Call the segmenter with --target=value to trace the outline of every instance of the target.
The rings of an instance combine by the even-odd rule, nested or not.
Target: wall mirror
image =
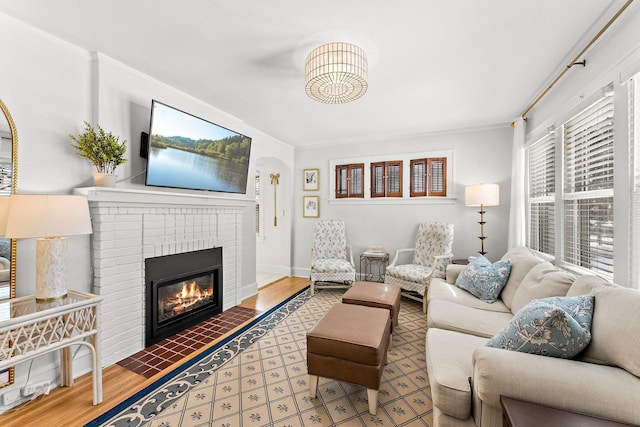
[[[5,104],[0,99],[0,108],[3,114],[0,118],[0,197],[8,197],[16,192],[17,188],[18,139],[15,124]],[[0,322],[10,318],[11,314],[10,303],[6,300],[16,297],[16,273],[17,243],[16,239],[10,239],[0,236]],[[14,378],[14,372],[13,367],[0,372],[0,388],[13,384]]]

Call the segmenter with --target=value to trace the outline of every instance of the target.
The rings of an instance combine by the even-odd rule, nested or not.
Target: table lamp
[[[499,206],[499,184],[477,184],[475,185],[470,185],[465,187],[465,206],[480,206],[480,220],[481,232],[479,238],[481,241],[481,251],[478,252],[483,256],[487,253],[484,249],[484,241],[486,237],[484,234],[484,215],[486,211],[483,209],[487,206]]]
[[[86,234],[91,234],[92,230],[87,199],[83,196],[65,195],[12,195],[9,202],[4,235],[9,238],[37,238],[36,245],[36,299],[42,301],[57,299],[66,296],[67,292],[67,241],[66,236]],[[0,207],[0,221],[2,212]]]

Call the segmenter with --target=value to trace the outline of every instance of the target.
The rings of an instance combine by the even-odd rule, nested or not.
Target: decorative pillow
[[[510,260],[502,260],[492,264],[484,255],[476,258],[464,268],[464,269],[458,276],[455,283],[456,286],[469,292],[487,303],[492,303],[496,301],[507,281],[511,270],[511,264]]]
[[[514,317],[505,328],[488,341],[487,346],[514,351],[563,358],[570,358],[581,352],[589,343],[591,339],[591,323],[593,315],[594,303],[594,295],[584,295],[573,297],[553,297],[534,300],[516,313]]]

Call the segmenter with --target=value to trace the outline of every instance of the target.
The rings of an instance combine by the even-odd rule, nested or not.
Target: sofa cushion
[[[575,279],[575,276],[565,271],[559,269],[547,261],[534,266],[523,279],[521,284],[514,294],[511,306],[512,313],[517,312],[534,299],[557,296],[565,296]]]
[[[428,294],[428,303],[433,299],[449,301],[466,306],[483,310],[494,311],[506,313],[511,313],[510,309],[499,299],[493,303],[489,303],[485,302],[468,292],[464,290],[446,282],[442,279],[433,279],[429,285]]]
[[[505,326],[513,317],[512,312],[500,312],[483,310],[444,300],[433,300],[428,304],[427,317],[427,324],[429,328],[437,328],[469,334],[487,338],[490,338],[502,330]]]
[[[426,361],[434,408],[438,407],[444,414],[460,419],[468,419],[471,415],[471,406],[472,398],[469,380],[472,374],[472,355],[475,349],[486,345],[487,339],[450,331],[446,331],[435,328],[429,328],[426,335]]]
[[[640,290],[626,288],[616,285],[594,287],[592,292],[595,298],[595,307],[592,325],[592,341],[583,354],[583,360],[598,363],[602,363],[619,366],[636,376],[640,378]]]
[[[580,295],[591,294],[593,289],[597,287],[606,286],[612,286],[614,285],[605,281],[605,280],[594,275],[581,275],[576,279],[567,292],[566,296],[576,296]]]
[[[511,264],[509,260],[502,260],[493,264],[483,256],[476,258],[469,264],[465,268],[459,275],[456,280],[455,285],[467,291],[476,296],[485,302],[491,303],[495,302],[506,283],[511,269]]]
[[[593,312],[593,295],[583,295],[574,297],[554,297],[535,300],[518,311],[506,327],[488,342],[487,346],[509,350],[555,357],[570,358],[578,354],[588,345],[591,338],[591,327]]]
[[[507,307],[511,308],[513,297],[517,289],[528,272],[536,265],[544,262],[543,259],[535,255],[535,253],[528,248],[523,246],[510,249],[502,258],[502,260],[511,260],[511,271],[509,277],[500,297]]]
[[[449,264],[446,269],[445,278],[447,283],[454,284],[459,274],[464,270],[465,266],[466,265],[454,264]]]

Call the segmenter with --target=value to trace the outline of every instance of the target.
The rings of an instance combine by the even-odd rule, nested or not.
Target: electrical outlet
[[[20,398],[20,389],[15,389],[5,392],[2,396],[2,402],[4,406],[9,405],[13,403]]]
[[[26,397],[26,396],[30,396],[36,393],[40,393],[41,394],[48,390],[50,386],[50,381],[41,381],[43,382],[29,384],[25,385],[22,389],[22,395]]]

